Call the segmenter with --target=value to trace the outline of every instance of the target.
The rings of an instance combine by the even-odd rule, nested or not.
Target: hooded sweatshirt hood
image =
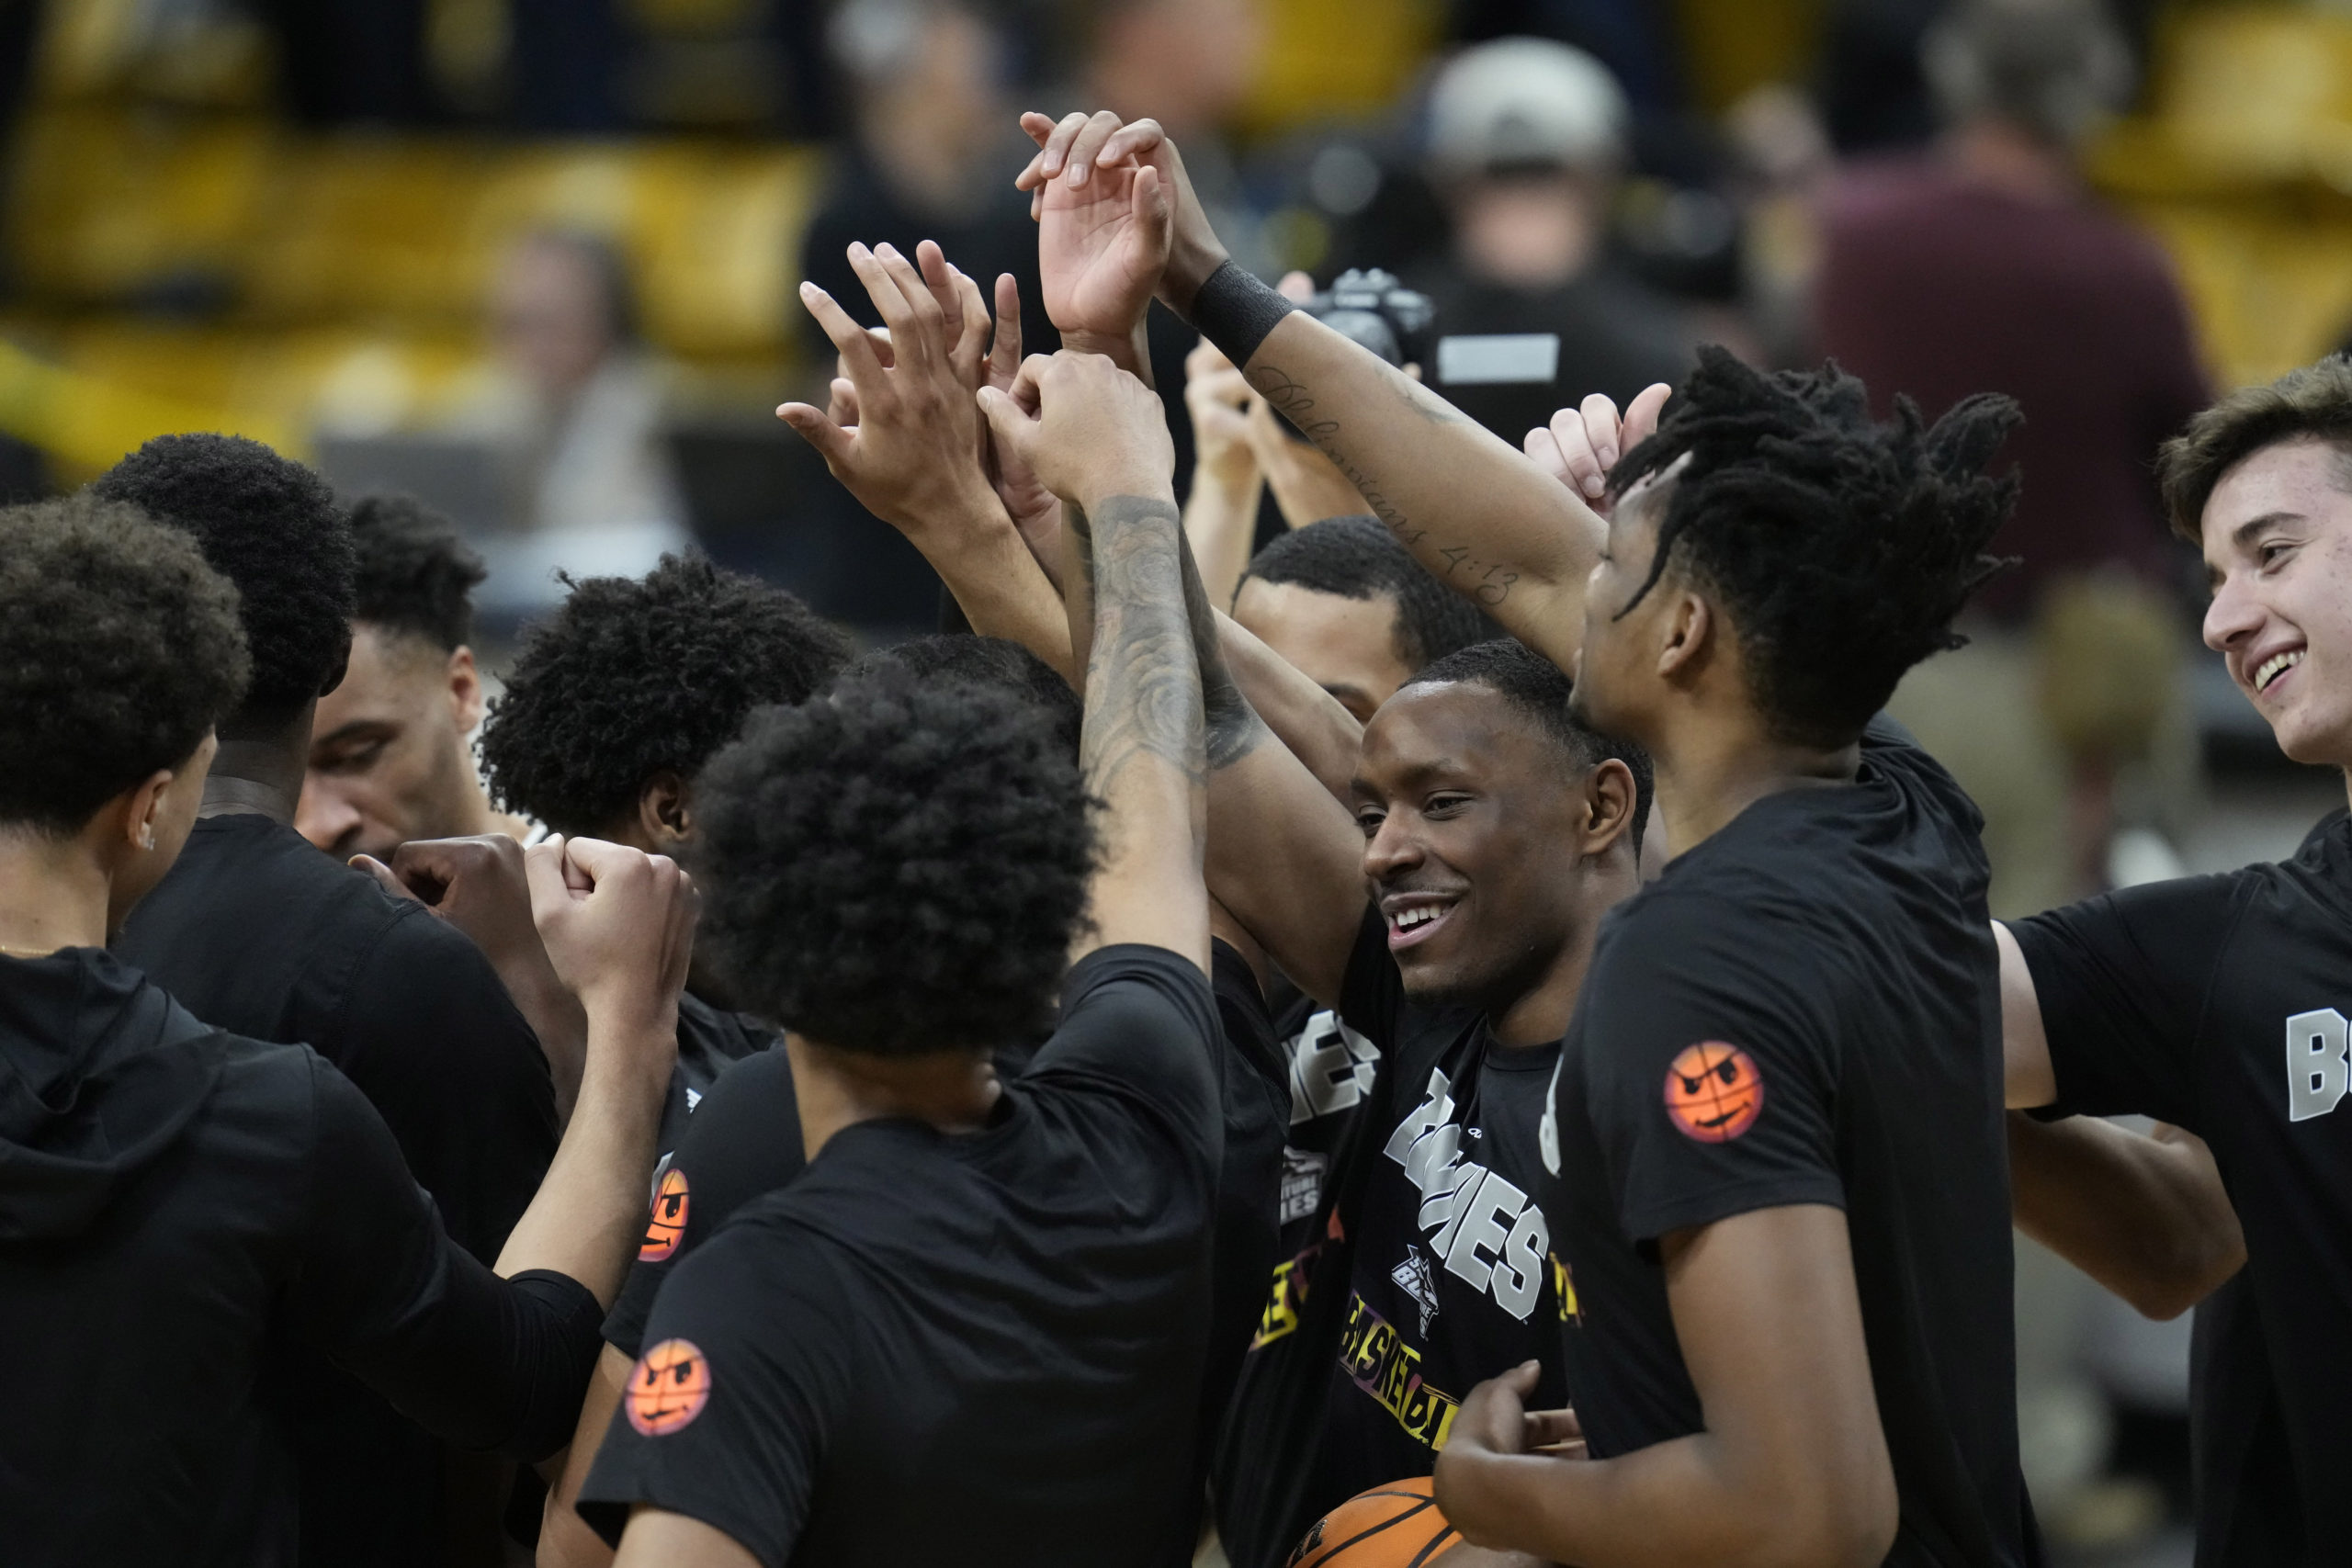
[[[170,1150],[207,1100],[222,1067],[215,1032],[195,1019],[144,976],[101,948],[72,948],[35,960],[0,956],[0,1240],[67,1237],[85,1232],[119,1190]]]

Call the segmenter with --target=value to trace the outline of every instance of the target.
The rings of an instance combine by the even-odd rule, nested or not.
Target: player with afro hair
[[[1055,732],[1072,759],[1078,755],[1083,709],[1077,694],[1058,672],[1025,646],[1004,637],[964,633],[938,633],[912,638],[864,654],[843,671],[843,677],[873,673],[888,667],[901,668],[923,682],[944,677],[1001,686],[1029,695],[1052,717]]]
[[[712,755],[732,739],[756,707],[803,702],[845,665],[853,651],[848,637],[790,593],[687,554],[669,557],[643,579],[592,578],[573,582],[563,606],[529,629],[503,692],[491,703],[480,747],[490,785],[504,809],[536,818],[559,833],[593,835],[666,852],[690,833],[692,783]]]
[[[76,833],[102,805],[161,770],[179,770],[243,696],[250,670],[234,589],[207,565],[192,539],[159,526],[137,507],[85,494],[0,512],[0,827],[27,827],[52,836]]]
[[[257,442],[232,435],[197,434],[156,436],[100,477],[91,488],[102,498],[137,504],[158,520],[193,535],[209,563],[238,590],[252,666],[251,682],[240,714],[222,723],[223,737],[276,739],[311,701],[340,681],[350,644],[356,560],[348,524],[323,479]]]
[[[885,1055],[1022,1040],[1046,1021],[1070,936],[1084,910],[1093,847],[1078,767],[1050,713],[1025,694],[969,679],[924,677],[887,666],[841,679],[818,701],[758,713],[740,741],[713,759],[699,782],[697,874],[706,896],[700,932],[718,970],[744,1006],[813,1038]]]

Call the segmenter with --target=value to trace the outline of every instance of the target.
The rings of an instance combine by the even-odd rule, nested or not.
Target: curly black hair
[[[1358,515],[1324,519],[1276,536],[1253,557],[1244,575],[1275,584],[1289,584],[1362,602],[1386,595],[1396,604],[1394,641],[1398,661],[1409,670],[1466,647],[1501,637],[1501,628],[1467,599],[1443,586],[1416,561],[1408,549],[1374,516]]]
[[[1569,678],[1547,660],[1513,638],[1503,637],[1474,645],[1434,660],[1414,672],[1407,686],[1454,682],[1476,683],[1494,691],[1510,709],[1532,721],[1544,736],[1567,755],[1579,775],[1611,758],[1623,761],[1632,773],[1636,786],[1631,844],[1638,856],[1654,795],[1654,768],[1644,748],[1604,735],[1585,723],[1572,709],[1573,686]]]
[[[234,591],[184,533],[162,527],[136,507],[84,494],[0,510],[0,823],[62,836],[79,830],[106,802],[156,772],[185,761],[220,718],[240,701],[251,670]]]
[[[634,810],[647,782],[666,770],[691,781],[758,706],[806,701],[846,663],[853,650],[847,636],[788,592],[690,555],[666,557],[646,578],[564,579],[571,591],[561,608],[529,630],[503,693],[491,702],[481,741],[481,761],[491,787],[506,810],[524,813],[562,834],[600,833]]]
[[[1053,719],[1056,733],[1072,757],[1078,756],[1082,725],[1082,702],[1066,680],[1028,649],[1012,640],[977,634],[942,633],[917,637],[863,654],[843,671],[843,678],[865,674],[887,666],[898,666],[923,679],[946,676],[1000,684],[1032,697]]]
[[[482,558],[463,543],[454,524],[411,496],[391,494],[364,496],[351,505],[350,523],[357,554],[356,619],[384,629],[422,638],[447,653],[470,641],[472,622],[471,590],[488,575]]]
[[[339,682],[347,658],[355,592],[355,553],[347,519],[320,476],[257,442],[232,435],[199,434],[156,436],[100,477],[91,488],[102,498],[138,505],[157,520],[193,534],[205,558],[238,590],[253,671],[241,713],[224,721],[224,728],[262,730],[277,728]]]
[[[1816,372],[1758,372],[1717,346],[1706,347],[1656,433],[1623,457],[1609,479],[1615,495],[1689,457],[1668,487],[1648,578],[1619,615],[1636,605],[1673,563],[1718,597],[1732,622],[1758,702],[1778,740],[1828,749],[1850,743],[1891,695],[1903,673],[1933,652],[1962,645],[1951,624],[1974,588],[2005,564],[1983,552],[2016,502],[2017,476],[1989,477],[1983,470],[2022,416],[2012,399],[1984,393],[1962,400],[1929,428],[1909,398],[1897,397],[1891,423],[1872,420],[1862,383],[1830,364]]]
[[[926,678],[888,666],[839,681],[828,694],[801,706],[763,708],[700,777],[693,867],[703,896],[699,930],[719,974],[748,1008],[828,1046],[888,1056],[993,1047],[1030,1035],[1045,1023],[1086,904],[1095,844],[1080,769],[1037,703],[996,682]]]

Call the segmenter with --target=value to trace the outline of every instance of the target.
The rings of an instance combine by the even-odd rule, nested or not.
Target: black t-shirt
[[[199,819],[176,865],[133,912],[112,948],[206,1022],[250,1039],[311,1045],[356,1085],[383,1117],[416,1179],[433,1197],[451,1237],[481,1261],[492,1263],[544,1177],[559,1138],[550,1075],[535,1036],[478,946],[420,904],[390,897],[371,878],[319,852],[289,828],[250,813]],[[344,1568],[418,1568],[445,1559],[444,1449],[318,1356],[278,1370],[279,1393],[299,1431],[305,1558]]]
[[[2352,1083],[2352,824],[2339,812],[2319,825],[2291,861],[2120,890],[2012,925],[2034,979],[2059,1095],[2047,1115],[2142,1113],[2185,1127],[2209,1143],[2244,1228],[2248,1257],[2239,1332],[2261,1336],[2269,1390],[2231,1392],[2231,1401],[2276,1399],[2292,1466],[2259,1468],[2256,1478],[2275,1507],[2300,1509],[2304,1541],[2333,1540],[2332,1497],[2352,1463],[2352,1112],[2339,1109]]]
[[[2190,1424],[2197,1568],[2290,1568],[2314,1561],[2306,1549],[2306,1521],[2282,1407],[2269,1365],[2270,1349],[2246,1270],[2241,1269],[2197,1307],[2193,1325],[2190,1370]]]
[[[597,1303],[576,1280],[537,1271],[503,1282],[451,1242],[379,1113],[350,1082],[305,1046],[258,1043],[212,1030],[105,951],[81,948],[36,961],[0,960],[0,1337],[18,1349],[10,1382],[19,1415],[0,1430],[0,1556],[14,1564],[250,1568],[322,1562],[299,1549],[296,1462],[302,1439],[273,1404],[278,1373],[296,1343],[330,1357],[447,1440],[537,1461],[567,1441],[596,1351]]]
[[[1704,1429],[1704,1416],[1680,1353],[1655,1243],[1666,1235],[1786,1204],[1829,1204],[1845,1210],[1873,1383],[1902,1511],[1889,1564],[2026,1564],[2040,1557],[2018,1463],[2010,1235],[1996,955],[1987,923],[1979,815],[1947,773],[1883,719],[1866,733],[1856,781],[1770,795],[1668,864],[1662,877],[1606,918],[1563,1053],[1551,1145],[1562,1178],[1544,1189],[1576,1303],[1566,1337],[1569,1384],[1593,1456],[1607,1459]]]
[[[603,1332],[606,1341],[634,1359],[643,1350],[645,1326],[664,1280],[735,1212],[789,1183],[805,1167],[801,1124],[789,1055],[780,1043],[731,1064],[700,1098],[678,1141],[657,1165],[648,1229]]]
[[[1294,1052],[1294,1141],[1324,1145],[1323,1200],[1317,1213],[1290,1222],[1300,1248],[1281,1262],[1227,1421],[1215,1471],[1221,1539],[1237,1568],[1281,1562],[1317,1518],[1364,1488],[1430,1472],[1462,1397],[1476,1383],[1532,1358],[1544,1364],[1534,1407],[1566,1404],[1559,1349],[1560,1308],[1546,1218],[1532,1197],[1543,1169],[1537,1139],[1559,1046],[1500,1047],[1477,1012],[1408,1003],[1377,909],[1367,909],[1343,984],[1337,1031],[1308,1021],[1305,1058]]]
[[[1003,1095],[991,1126],[957,1136],[905,1119],[863,1122],[839,1132],[791,1185],[747,1207],[680,1268],[656,1303],[640,1360],[581,1495],[582,1517],[616,1541],[635,1503],[708,1522],[772,1568],[967,1562],[1120,1565],[1190,1560],[1194,1424],[1209,1329],[1211,1230],[1222,1138],[1214,1057],[1219,1022],[1201,971],[1166,950],[1125,944],[1098,950],[1071,969],[1057,1032]]]

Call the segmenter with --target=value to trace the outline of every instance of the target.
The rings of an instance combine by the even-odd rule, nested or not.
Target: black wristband
[[[1238,367],[1245,367],[1277,323],[1298,307],[1275,289],[1229,259],[1212,273],[1196,292],[1192,310],[1192,324]]]

